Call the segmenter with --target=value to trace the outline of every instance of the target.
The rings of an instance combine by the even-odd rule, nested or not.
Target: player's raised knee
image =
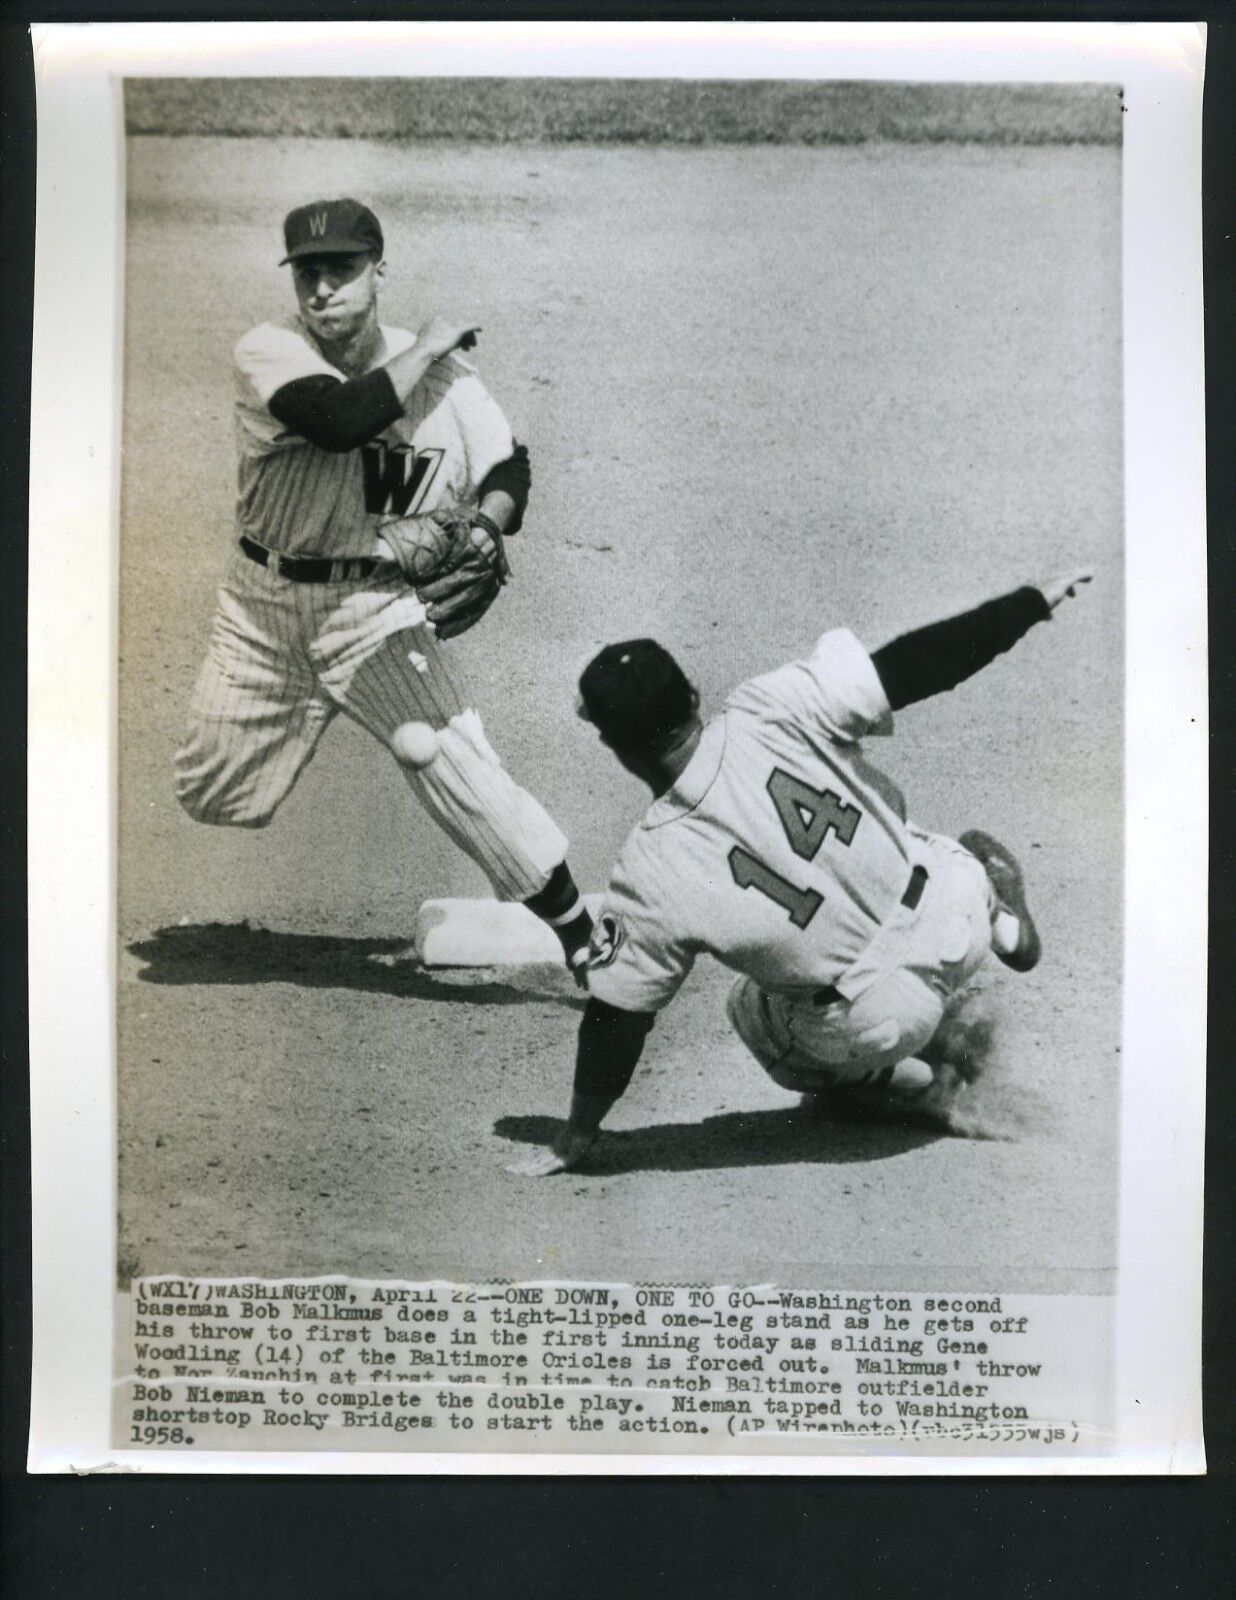
[[[428,724],[420,721],[409,721],[400,725],[390,737],[390,747],[397,761],[407,769],[418,770],[428,766],[438,752],[439,738],[437,731]]]

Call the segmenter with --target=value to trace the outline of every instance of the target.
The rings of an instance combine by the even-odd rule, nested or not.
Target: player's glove
[[[492,519],[479,510],[473,510],[467,520],[467,552],[464,558],[417,588],[421,598],[428,605],[428,617],[440,639],[450,639],[472,628],[486,613],[511,575],[502,531]]]
[[[383,526],[382,535],[407,579],[415,586],[439,638],[446,640],[466,631],[482,619],[510,575],[503,537],[496,523],[480,510],[457,507],[394,521]]]

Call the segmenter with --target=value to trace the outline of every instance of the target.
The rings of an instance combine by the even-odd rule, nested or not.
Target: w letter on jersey
[[[429,449],[417,453],[409,445],[389,444],[379,440],[365,444],[362,453],[366,510],[371,514],[404,516],[415,513],[428,491],[444,454],[443,449]]]

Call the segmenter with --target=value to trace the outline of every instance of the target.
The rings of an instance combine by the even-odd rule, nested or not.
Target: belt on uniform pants
[[[241,550],[249,559],[266,568],[274,574],[294,582],[311,583],[341,582],[368,577],[381,568],[392,566],[393,563],[375,558],[337,558],[283,555],[270,550],[245,536],[240,536],[239,543]]]
[[[912,910],[916,909],[920,901],[929,876],[927,870],[921,865],[916,865],[913,869],[906,889],[899,902],[900,906]],[[814,992],[812,996],[813,1005],[820,1008],[836,1003],[844,998],[834,986],[828,985]]]

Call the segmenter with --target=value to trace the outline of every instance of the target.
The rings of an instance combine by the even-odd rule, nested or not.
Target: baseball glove
[[[502,533],[495,522],[479,510],[459,507],[437,510],[426,515],[399,519],[382,527],[382,534],[400,567],[428,608],[428,617],[440,639],[450,639],[474,626],[485,615],[510,575]]]

